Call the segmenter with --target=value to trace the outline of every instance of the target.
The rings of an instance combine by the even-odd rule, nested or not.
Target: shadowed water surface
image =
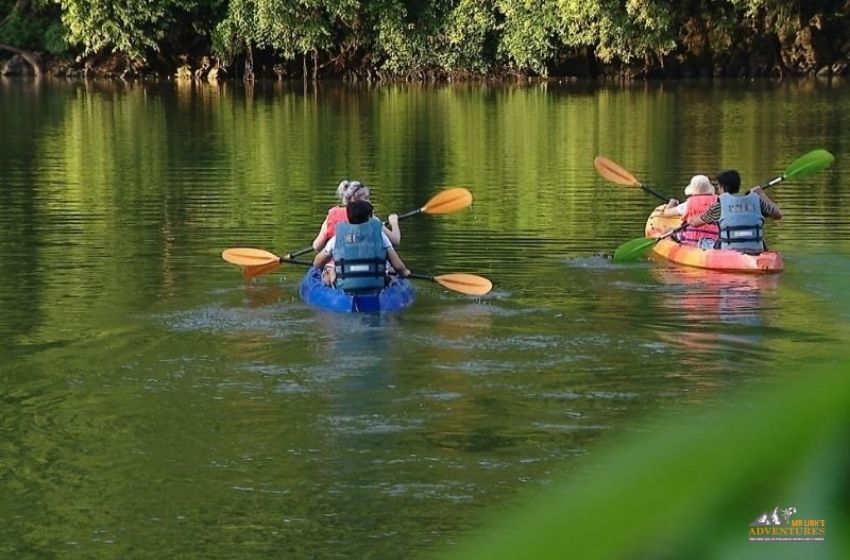
[[[578,86],[491,87],[487,86],[290,89],[265,83],[248,92],[236,87],[40,84],[2,80],[0,84],[0,331],[2,339],[0,437],[0,551],[8,557],[355,558],[417,557],[477,528],[481,514],[528,488],[546,485],[609,437],[629,431],[637,416],[658,411],[684,415],[694,407],[723,406],[727,394],[756,391],[771,381],[778,363],[800,368],[841,351],[848,337],[850,252],[844,148],[850,135],[850,100],[844,83],[705,83],[609,88]],[[419,216],[403,223],[402,255],[412,269],[430,273],[473,272],[493,279],[494,293],[475,300],[419,282],[415,305],[399,316],[338,316],[310,309],[296,295],[302,268],[285,267],[249,286],[218,256],[225,247],[254,246],[283,253],[309,245],[342,177],[369,183],[380,215],[417,208],[445,186],[467,186],[477,197],[471,210],[450,216]],[[599,255],[642,233],[645,217],[658,202],[642,191],[605,184],[592,169],[593,156],[606,154],[667,195],[678,197],[691,174],[736,166],[750,185],[776,176],[797,156],[819,146],[838,155],[831,170],[771,190],[787,217],[767,230],[771,247],[782,252],[788,269],[780,276],[756,277],[677,269],[653,261],[620,266]]]

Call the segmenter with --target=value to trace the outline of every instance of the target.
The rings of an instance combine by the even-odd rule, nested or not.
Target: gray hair
[[[343,204],[347,204],[351,202],[362,200],[368,200],[370,195],[368,187],[359,181],[352,181],[344,180],[339,185],[337,189],[337,195]]]

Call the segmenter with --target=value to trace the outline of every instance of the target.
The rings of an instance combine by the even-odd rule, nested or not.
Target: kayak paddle
[[[834,162],[834,156],[829,152],[823,149],[815,149],[795,159],[782,174],[758,186],[764,189],[769,188],[785,180],[802,177],[826,168]],[[645,255],[657,242],[674,234],[684,229],[688,224],[683,225],[657,238],[637,238],[626,242],[618,247],[613,254],[613,262],[633,262]]]
[[[488,279],[484,277],[465,273],[452,273],[434,276],[430,275],[411,273],[410,278],[433,281],[450,290],[464,294],[478,296],[488,294],[492,289],[492,282]]]
[[[613,262],[621,263],[626,262],[633,262],[640,259],[643,256],[659,241],[685,229],[686,224],[672,230],[659,237],[651,238],[636,238],[628,241],[620,245],[614,252],[612,258]]]
[[[430,198],[424,206],[398,216],[400,220],[422,213],[435,215],[453,213],[469,207],[472,203],[473,199],[471,192],[461,187],[452,187],[444,190]],[[260,265],[243,265],[243,275],[249,279],[272,272],[278,268],[270,263],[264,263]],[[310,246],[289,254],[288,258],[294,258],[312,251],[314,247]],[[249,268],[254,266],[258,268]]]
[[[792,179],[805,176],[824,169],[828,167],[833,163],[835,158],[831,153],[824,149],[815,149],[797,158],[791,163],[783,174],[759,186],[763,188],[768,188],[788,179]]]
[[[277,268],[282,263],[287,263],[305,266],[312,266],[311,262],[281,257],[265,250],[250,248],[233,248],[224,250],[221,257],[226,261],[243,268],[243,274],[248,280],[258,275],[248,271],[262,270],[267,267]],[[467,295],[484,295],[492,291],[492,282],[488,279],[477,275],[462,273],[452,273],[440,275],[411,274],[409,278],[433,281],[450,290]]]
[[[258,276],[269,273],[277,269],[280,265],[283,259],[274,254],[264,250],[249,248],[231,248],[223,251],[221,256],[224,260],[241,268],[242,273],[246,280],[250,280]]]
[[[421,213],[430,214],[446,214],[456,212],[466,208],[472,204],[473,198],[471,192],[464,188],[460,187],[456,187],[446,189],[435,195],[423,206],[398,216],[399,221]],[[288,254],[292,258],[300,256],[313,250],[312,246]]]
[[[223,260],[239,266],[263,266],[269,264],[282,262],[282,258],[270,252],[264,250],[251,248],[231,248],[223,251],[222,256]]]
[[[471,192],[464,188],[460,187],[456,187],[446,189],[435,195],[423,206],[419,208],[397,216],[401,220],[421,213],[430,214],[444,214],[453,213],[466,208],[472,204],[473,200]]]
[[[603,156],[598,156],[594,158],[594,165],[598,173],[604,178],[616,184],[627,187],[638,187],[665,202],[670,200],[639,181],[629,172],[616,163]]]

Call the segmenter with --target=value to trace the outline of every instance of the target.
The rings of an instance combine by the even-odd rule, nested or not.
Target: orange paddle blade
[[[629,172],[614,162],[602,156],[598,156],[594,158],[594,165],[599,174],[604,178],[612,182],[623,186],[632,187],[641,187],[641,183]]]
[[[276,270],[280,267],[281,263],[278,259],[277,261],[254,266],[246,266],[242,267],[242,275],[247,280],[252,280],[259,276],[270,273]]]
[[[488,293],[492,290],[492,283],[489,279],[476,275],[461,273],[452,273],[433,277],[433,280],[443,286],[454,291],[468,295],[484,295]]]
[[[263,250],[251,248],[231,248],[222,251],[222,258],[229,263],[241,266],[254,266],[271,264],[272,262],[279,263],[280,261],[279,257],[272,253]]]
[[[467,208],[472,204],[473,198],[471,192],[464,188],[460,187],[445,189],[431,198],[421,209],[425,214],[441,214],[452,213]]]

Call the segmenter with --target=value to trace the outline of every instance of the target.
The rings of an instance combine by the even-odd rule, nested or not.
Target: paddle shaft
[[[313,263],[294,259],[287,259],[281,258],[281,263],[290,263],[299,265],[304,266],[313,266]],[[432,281],[436,281],[434,276],[430,275],[424,274],[411,273],[408,277],[409,278],[419,279]],[[399,275],[396,271],[388,273],[391,275]]]
[[[290,263],[298,265],[311,267],[314,264],[311,262],[292,259],[280,258],[281,263]],[[430,280],[434,280],[433,276],[418,274],[412,274],[408,277],[413,278]],[[391,272],[387,274],[394,275],[398,275],[398,272]]]
[[[281,258],[279,262],[286,263],[299,264],[302,266],[313,266],[313,263],[305,261],[300,261],[296,259],[285,259]],[[412,272],[408,278],[417,278],[421,280],[429,280],[434,281],[434,277],[426,274],[414,274]],[[397,276],[399,272],[394,271],[386,273],[392,276]]]
[[[282,258],[280,260],[281,263],[289,263],[303,266],[307,266],[309,267],[313,266],[313,263],[308,261],[303,261],[295,259],[289,258],[290,259]]]
[[[409,278],[419,279],[432,281],[436,281],[434,277],[430,275],[411,273],[409,276]]]
[[[398,216],[399,220],[405,219],[422,213],[422,208],[419,208]],[[313,250],[313,246],[311,246],[289,254],[291,258],[297,257],[305,254]],[[387,222],[384,222],[384,225],[387,226]]]
[[[662,239],[664,239],[684,230],[688,225],[687,223],[683,223],[678,227],[668,232],[663,235],[656,238],[655,237],[656,242]]]
[[[400,215],[398,217],[399,220],[405,219],[419,214],[423,212],[423,208],[418,208],[416,209],[411,211]],[[386,221],[384,224],[387,225]]]
[[[781,175],[765,183],[759,185],[757,186],[763,188],[761,189],[766,189],[771,187],[785,180],[786,176],[785,175]]]
[[[243,268],[243,275],[250,280],[257,276],[274,270],[284,263],[289,263],[309,267],[313,267],[313,262],[277,256],[272,253],[261,250],[244,248],[246,249],[230,249],[223,252],[224,259],[232,264],[237,264]],[[455,273],[436,276],[428,274],[416,274],[410,273],[405,278],[426,280],[437,283],[450,290],[468,295],[483,295],[490,292],[492,284],[488,279],[471,274]],[[249,261],[263,259],[265,260],[257,264],[245,264],[245,260]],[[405,277],[397,271],[387,273],[391,276]],[[257,272],[252,274],[252,270]]]
[[[781,175],[763,184],[757,185],[762,188],[766,189],[779,183],[785,180],[785,175]],[[640,188],[656,197],[660,200],[667,202],[669,199],[641,183]]]
[[[640,186],[641,189],[650,194],[665,202],[669,201],[669,198],[665,197],[659,193],[655,191],[649,187],[641,183]]]
[[[757,187],[761,187],[762,189],[766,189],[771,187],[785,180],[787,175],[783,174],[774,178],[767,182],[757,185]],[[667,201],[668,200],[658,193],[641,184],[641,188],[657,197],[661,200]]]
[[[759,186],[766,189],[787,179],[791,179],[808,175],[812,173],[827,168],[834,160],[834,156],[826,150],[820,149],[815,149],[799,157],[793,162],[789,166],[783,174]]]
[[[310,246],[290,254],[291,257],[297,257],[307,253],[314,250],[312,246]],[[290,259],[286,262],[292,262],[297,264],[301,264],[297,262],[299,261],[294,261]]]

